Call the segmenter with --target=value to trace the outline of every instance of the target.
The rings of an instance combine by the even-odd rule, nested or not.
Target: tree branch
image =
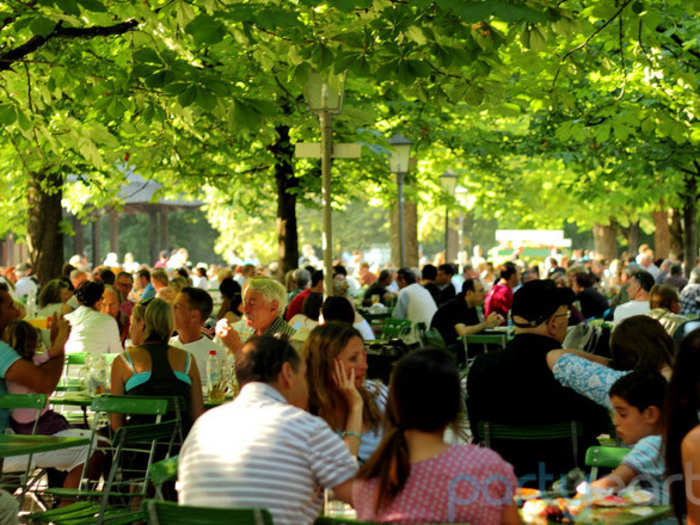
[[[668,35],[679,47],[683,48],[684,42],[676,33],[672,33]],[[695,57],[700,59],[700,52],[699,52],[689,48],[685,50]],[[655,30],[659,33],[664,33],[667,31],[665,27],[661,26],[657,26]]]
[[[14,62],[35,51],[44,45],[50,40],[54,38],[84,38],[88,39],[101,36],[109,36],[122,34],[132,30],[138,26],[138,22],[134,19],[110,26],[96,26],[81,28],[66,28],[62,26],[62,22],[59,22],[51,33],[45,37],[36,35],[23,44],[1,55],[0,56],[0,71],[8,70]]]

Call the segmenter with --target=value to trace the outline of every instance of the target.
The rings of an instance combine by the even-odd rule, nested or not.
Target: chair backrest
[[[263,508],[221,508],[186,506],[171,502],[152,500],[144,500],[143,505],[149,525],[190,525],[195,523],[199,525],[218,525],[224,523],[231,525],[273,525],[272,516],[268,510]]]
[[[587,449],[584,461],[586,466],[591,467],[590,478],[592,481],[598,479],[598,467],[614,469],[619,466],[625,456],[629,453],[630,449],[624,447],[604,446],[592,446]]]
[[[84,365],[86,361],[87,352],[77,352],[75,353],[66,354],[65,359],[65,363],[67,366],[74,365]]]
[[[35,409],[39,410],[43,409],[47,401],[47,396],[44,394],[2,394],[0,397],[0,409],[17,409],[21,408],[28,409]]]
[[[483,442],[489,448],[492,440],[509,440],[542,441],[562,439],[570,439],[572,444],[573,459],[577,462],[578,454],[578,442],[579,438],[582,434],[582,426],[580,422],[574,421],[560,423],[536,425],[510,425],[498,424],[485,421],[480,421],[477,425],[477,435]]]
[[[173,481],[177,479],[179,456],[172,456],[172,457],[156,462],[151,465],[150,476],[153,484],[157,486],[169,481]]]
[[[381,338],[386,339],[409,334],[411,330],[412,322],[406,319],[385,318],[383,322],[382,327],[382,331]]]
[[[116,395],[114,396],[100,396],[93,399],[91,406],[92,410],[96,412],[103,412],[120,414],[143,415],[163,415],[167,413],[168,405],[168,400],[160,398],[150,398],[147,396],[138,396]]]

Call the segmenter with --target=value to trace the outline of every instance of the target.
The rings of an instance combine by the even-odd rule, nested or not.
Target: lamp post
[[[440,182],[443,189],[449,196],[453,196],[457,181],[457,175],[452,171],[448,169],[440,177]],[[448,251],[449,243],[449,203],[446,203],[445,218],[445,263],[449,263],[449,255]]]
[[[305,93],[310,110],[318,115],[321,129],[321,157],[322,179],[323,231],[322,241],[324,268],[324,288],[326,297],[332,292],[332,230],[331,207],[331,176],[330,172],[332,151],[331,122],[333,114],[341,114],[345,81],[345,72],[338,74],[327,73],[323,74],[313,72],[310,76],[305,87]]]
[[[410,152],[413,143],[414,142],[398,133],[389,139],[389,143],[392,147],[390,162],[391,171],[397,175],[398,201],[399,244],[400,260],[400,268],[405,267],[405,227],[404,198],[403,189],[404,175],[409,172]]]

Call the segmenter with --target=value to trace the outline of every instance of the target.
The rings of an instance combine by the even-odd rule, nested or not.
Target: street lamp
[[[333,274],[332,269],[332,232],[331,209],[331,178],[330,173],[332,149],[331,126],[331,114],[341,114],[346,73],[336,74],[328,72],[324,74],[315,72],[310,75],[305,88],[305,93],[310,110],[318,115],[321,129],[322,196],[323,216],[323,234],[322,239],[324,270],[324,287],[326,296],[332,293]]]
[[[399,242],[400,260],[400,268],[405,267],[405,230],[403,185],[404,175],[409,172],[410,156],[410,151],[413,143],[414,142],[398,133],[389,139],[389,143],[392,147],[390,162],[391,171],[397,175],[398,199]]]
[[[440,182],[443,189],[450,197],[453,196],[457,182],[457,175],[452,171],[448,169],[440,176]],[[448,251],[449,239],[449,202],[446,203],[445,218],[445,263],[449,263],[449,255]]]

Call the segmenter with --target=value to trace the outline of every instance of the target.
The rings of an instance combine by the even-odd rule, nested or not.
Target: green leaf
[[[21,130],[22,129],[24,131],[28,131],[31,127],[32,125],[25,113],[18,109],[17,110],[17,121]]]
[[[182,107],[187,107],[192,104],[195,100],[197,96],[197,91],[196,86],[192,85],[183,91],[178,97],[178,101]]]
[[[56,0],[56,5],[64,12],[71,15],[80,15],[80,10],[78,4],[76,0]]]
[[[7,125],[11,125],[16,120],[17,116],[14,105],[8,104],[0,105],[0,124]]]
[[[147,64],[161,64],[162,62],[160,56],[151,48],[141,47],[134,52],[133,57],[135,61],[141,62]]]
[[[189,34],[193,36],[197,44],[215,44],[221,41],[224,37],[226,33],[225,27],[211,16],[205,13],[201,13],[185,27],[185,31]]]
[[[217,99],[216,95],[207,89],[203,88],[199,86],[196,86],[196,103],[206,111],[210,111],[214,109],[217,103]]]
[[[426,37],[422,30],[417,26],[413,25],[408,28],[406,32],[408,38],[420,45],[425,45],[427,41]]]
[[[83,7],[89,11],[98,12],[107,12],[107,10],[101,2],[97,0],[77,0]]]
[[[54,29],[56,25],[56,22],[47,18],[43,17],[35,17],[31,22],[29,26],[32,31],[37,35],[44,37],[48,36]]]

